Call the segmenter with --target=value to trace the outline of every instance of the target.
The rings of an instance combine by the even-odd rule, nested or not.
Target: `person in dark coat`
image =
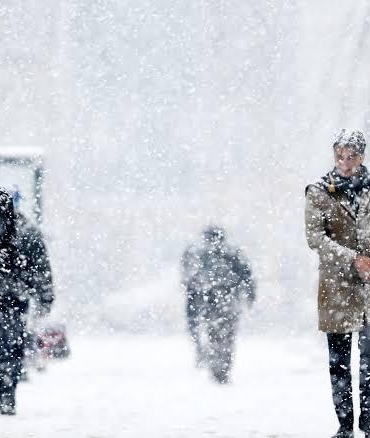
[[[24,315],[28,307],[28,287],[23,277],[15,241],[16,236],[15,215],[11,195],[5,189],[0,189],[0,413],[10,415],[15,414],[15,393],[21,371],[24,348],[25,319]]]
[[[5,189],[0,189],[0,410],[1,414],[14,415],[16,403],[16,390],[20,377],[24,355],[27,314],[30,298],[33,297],[38,302],[39,313],[48,313],[54,296],[49,286],[42,286],[41,269],[45,268],[45,262],[38,251],[38,245],[26,226],[22,232],[19,227],[19,216],[16,216],[11,195]]]
[[[243,297],[250,305],[255,301],[255,286],[248,260],[244,258],[240,250],[230,247],[226,242],[225,232],[221,227],[211,226],[204,230],[202,245],[187,248],[182,257],[182,282],[186,291],[186,305],[188,329],[196,347],[197,365],[210,365],[213,376],[219,383],[228,383],[233,360],[236,328],[241,310],[241,305]]]

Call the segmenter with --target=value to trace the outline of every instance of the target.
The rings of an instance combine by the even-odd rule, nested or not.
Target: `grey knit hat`
[[[362,155],[365,151],[366,146],[366,142],[363,134],[359,131],[350,131],[346,129],[342,129],[336,138],[333,144],[333,148],[342,147],[347,147],[352,149]]]

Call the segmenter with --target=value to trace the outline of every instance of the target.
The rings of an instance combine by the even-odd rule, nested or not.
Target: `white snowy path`
[[[121,437],[138,438],[265,438],[282,437],[329,438],[337,426],[331,405],[324,339],[321,335],[311,339],[239,337],[233,381],[230,386],[220,386],[212,382],[206,371],[194,368],[191,345],[185,336],[163,338],[115,335],[109,337],[87,338],[72,338],[72,355],[68,360],[51,363],[46,373],[32,374],[32,382],[20,384],[18,395],[18,415],[14,417],[0,416],[0,438],[117,438]]]

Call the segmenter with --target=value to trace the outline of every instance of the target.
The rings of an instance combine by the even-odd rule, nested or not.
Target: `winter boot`
[[[354,438],[354,435],[353,430],[351,430],[345,429],[342,425],[337,432],[332,438]],[[370,438],[370,436],[368,437]]]
[[[0,410],[1,414],[6,415],[15,415],[16,411],[15,410],[15,389],[13,386],[8,388],[1,394],[0,399]]]
[[[208,360],[208,355],[206,349],[203,347],[198,345],[196,349],[196,367],[199,368],[205,368],[208,366],[209,358]]]
[[[212,374],[214,379],[220,384],[226,384],[230,383],[230,379],[229,372],[223,369],[221,369],[218,367],[213,367],[212,370]]]

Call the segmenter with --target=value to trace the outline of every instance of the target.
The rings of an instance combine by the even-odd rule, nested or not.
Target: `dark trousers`
[[[193,290],[187,290],[187,317],[188,329],[196,347],[197,361],[198,364],[207,363],[210,367],[214,376],[220,383],[224,383],[228,381],[233,362],[235,339],[235,333],[239,312],[231,308],[234,307],[239,308],[238,300],[234,297],[228,301],[225,299],[214,300],[204,299],[212,295],[211,293],[205,294],[200,294]],[[230,298],[230,293],[223,295]]]
[[[203,298],[195,289],[189,288],[187,290],[187,297],[186,310],[187,324],[190,335],[192,339],[195,344],[198,359],[201,357],[202,353],[200,338],[200,327],[202,319],[202,314]]]
[[[226,383],[229,379],[234,357],[235,334],[237,319],[234,314],[224,314],[208,322],[208,333],[209,337],[211,366],[212,372],[217,381],[221,383]]]
[[[332,390],[332,395],[336,413],[341,426],[349,430],[353,429],[354,420],[352,390],[351,359],[352,333],[345,334],[327,333],[329,352],[329,366]],[[370,431],[370,326],[366,325],[359,333],[358,346],[360,353],[360,372],[359,379],[360,401],[360,413],[359,426],[362,431]]]

